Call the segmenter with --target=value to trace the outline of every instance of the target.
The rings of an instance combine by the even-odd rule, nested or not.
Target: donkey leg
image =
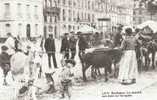
[[[92,66],[91,69],[91,77],[95,79],[96,79],[96,70],[95,66]]]
[[[90,64],[85,64],[87,65],[82,64],[82,68],[83,80],[86,81],[87,81],[86,75],[86,71],[90,66]]]
[[[105,76],[105,82],[109,81],[108,80],[108,73],[107,68],[104,68]]]
[[[98,75],[101,76],[101,73],[99,68],[96,70],[98,71]]]
[[[155,69],[155,52],[153,52],[152,55],[152,68]]]

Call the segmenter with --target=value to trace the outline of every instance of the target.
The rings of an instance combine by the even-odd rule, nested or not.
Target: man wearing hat
[[[114,37],[114,45],[115,47],[119,47],[120,46],[123,39],[121,34],[122,28],[123,27],[118,27],[117,32]]]
[[[3,85],[8,85],[7,80],[6,82],[6,77],[10,69],[10,57],[7,52],[8,48],[7,46],[3,45],[1,48],[0,61],[0,67],[2,68],[4,77],[4,81]]]
[[[69,55],[70,47],[70,42],[69,33],[65,33],[61,43],[61,48],[60,52],[63,54],[65,59],[69,59]]]
[[[49,34],[49,36],[45,41],[45,42],[44,46],[48,56],[48,60],[49,68],[53,67],[51,65],[51,55],[53,59],[54,68],[58,68],[57,65],[55,54],[55,49],[56,51],[55,46],[55,41],[53,37],[53,34]],[[45,74],[49,87],[47,91],[45,92],[48,93],[53,93],[55,91],[53,78],[52,77],[52,73],[51,73],[48,71],[46,71]]]
[[[51,64],[51,57],[52,55],[54,67],[57,68],[57,64],[55,54],[55,41],[53,37],[53,34],[49,34],[49,36],[45,41],[45,45],[44,46],[48,56],[49,67],[51,68],[52,67]]]

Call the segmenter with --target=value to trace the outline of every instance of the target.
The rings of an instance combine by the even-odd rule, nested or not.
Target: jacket
[[[0,54],[0,67],[3,67],[1,68],[5,67],[6,64],[10,65],[10,57],[7,53],[3,52]]]
[[[73,37],[71,39],[70,37],[69,44],[70,49],[76,49],[76,44],[77,40]]]
[[[84,49],[88,48],[88,44],[86,40],[84,39],[86,38],[80,37],[78,45],[79,45],[79,50],[86,50]]]
[[[45,41],[45,45],[44,45],[46,52],[54,52],[55,50],[55,40],[51,38],[47,38]]]
[[[70,41],[66,38],[64,38],[62,39],[61,48],[60,53],[61,51],[61,53],[65,51],[68,51],[70,48],[70,43],[69,45]]]

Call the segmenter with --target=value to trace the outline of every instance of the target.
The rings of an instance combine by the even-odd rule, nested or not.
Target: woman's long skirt
[[[118,78],[122,84],[125,80],[126,83],[129,83],[133,81],[131,80],[135,80],[137,76],[138,72],[137,64],[136,55],[135,51],[133,50],[126,50],[128,51],[124,51],[124,55],[122,57],[121,62],[120,60],[119,74]]]

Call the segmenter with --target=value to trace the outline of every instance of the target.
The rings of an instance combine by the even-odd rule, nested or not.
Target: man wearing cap
[[[52,67],[51,64],[51,57],[52,55],[54,67],[57,68],[57,64],[55,54],[55,41],[53,37],[53,34],[49,34],[49,36],[45,41],[45,45],[44,46],[46,51],[48,55],[48,59],[49,67],[51,68]]]
[[[8,37],[6,41],[5,40],[5,44],[8,48],[8,50],[7,51],[10,56],[12,56],[15,52],[15,42],[14,38],[11,33],[7,33],[7,37]]]
[[[84,36],[79,32],[77,33],[78,35],[78,40],[79,52],[79,56],[81,60],[83,54],[85,53],[85,49],[89,48],[88,47],[88,44]]]
[[[61,50],[60,51],[64,56],[65,59],[69,59],[69,55],[70,45],[70,40],[68,32],[67,34],[66,32],[62,40],[61,46]]]
[[[0,55],[0,67],[2,68],[4,77],[4,81],[3,85],[8,85],[7,81],[6,80],[7,75],[10,69],[10,57],[7,52],[8,48],[8,47],[4,45],[1,47],[1,51],[2,51]]]
[[[71,59],[74,59],[76,54],[76,44],[77,40],[75,36],[74,37],[74,32],[71,32],[71,36],[69,40],[69,45],[70,49],[71,53],[70,51],[71,55]]]

